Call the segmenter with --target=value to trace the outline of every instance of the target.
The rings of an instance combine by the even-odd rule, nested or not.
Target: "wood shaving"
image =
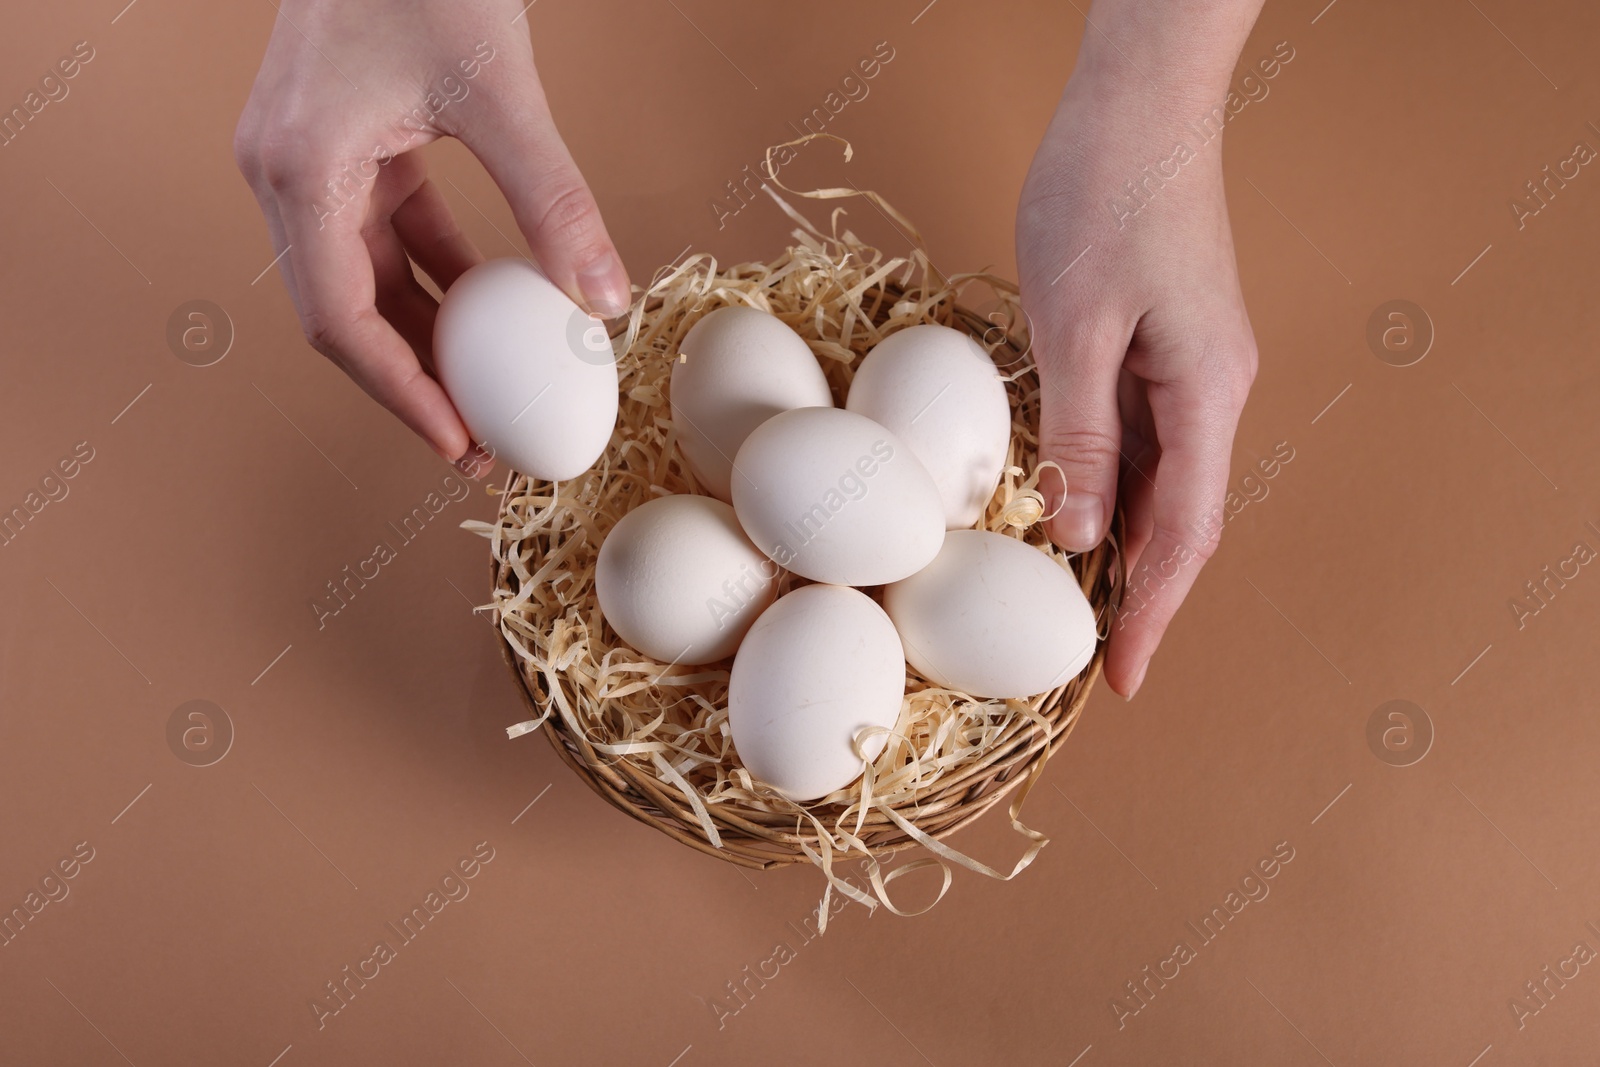
[[[825,874],[818,929],[825,929],[833,891],[899,915],[921,914],[939,901],[951,885],[950,863],[1005,881],[1028,867],[1049,838],[1019,821],[1022,805],[1051,754],[1070,734],[1103,661],[1104,640],[1083,674],[1031,700],[984,700],[933,685],[911,670],[899,720],[893,731],[863,730],[855,744],[883,732],[887,743],[856,783],[816,801],[797,805],[750,777],[733,750],[726,709],[730,661],[695,667],[659,663],[631,649],[603,622],[594,591],[594,569],[601,540],[624,514],[658,495],[701,492],[675,440],[666,390],[679,342],[698,319],[720,306],[744,305],[772,313],[797,331],[819,358],[840,407],[859,359],[884,336],[909,326],[931,322],[964,330],[985,345],[1006,377],[1014,418],[1008,462],[981,525],[1043,549],[1078,580],[1096,610],[1103,639],[1121,593],[1123,568],[1115,537],[1085,556],[1054,551],[1045,534],[1044,478],[1062,478],[1059,466],[1038,462],[1039,387],[1016,285],[987,272],[943,276],[933,268],[914,226],[875,193],[848,188],[792,192],[813,199],[866,198],[914,243],[906,255],[890,256],[854,236],[844,206],[834,207],[822,232],[770,187],[766,190],[795,224],[792,246],[772,262],[727,266],[704,252],[657,273],[612,339],[623,391],[616,430],[603,456],[588,473],[559,485],[508,473],[496,521],[462,524],[490,539],[494,582],[490,611],[535,719],[507,728],[513,737],[542,726],[563,758],[600,794],[630,814],[707,853],[756,869],[809,860]],[[1010,870],[1004,873],[958,852],[942,840],[1011,793],[1010,824],[1029,844]],[[943,869],[943,885],[930,904],[907,911],[892,902],[887,886],[898,877],[932,864]],[[836,864],[865,857],[871,894],[837,873]],[[916,846],[933,855],[883,873],[877,859]],[[805,581],[785,574],[779,595]]]

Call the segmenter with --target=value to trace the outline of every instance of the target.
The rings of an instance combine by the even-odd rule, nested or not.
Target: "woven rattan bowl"
[[[678,341],[698,317],[726,303],[745,303],[771,310],[797,329],[817,353],[841,404],[856,361],[885,333],[919,322],[937,322],[967,331],[986,345],[1006,375],[1015,418],[1010,465],[981,525],[1045,547],[1039,480],[1060,476],[1055,467],[1036,463],[1039,387],[1014,287],[987,274],[942,277],[919,251],[893,259],[840,230],[837,211],[832,234],[815,230],[796,214],[798,243],[775,262],[719,269],[709,256],[698,256],[658,276],[614,340],[623,385],[618,430],[595,468],[575,481],[553,485],[510,472],[505,481],[496,522],[469,524],[492,541],[493,611],[502,651],[534,719],[507,730],[513,737],[541,725],[558,754],[587,785],[616,808],[700,851],[757,870],[809,860],[825,870],[832,886],[850,892],[830,869],[839,858],[878,857],[916,846],[998,878],[1014,876],[1048,839],[1017,821],[1022,799],[1075,725],[1103,663],[1103,639],[1087,669],[1057,689],[1027,701],[983,701],[941,690],[910,672],[900,725],[874,766],[873,796],[863,797],[862,782],[803,807],[776,795],[741,769],[725,729],[729,661],[695,668],[655,663],[624,645],[600,617],[591,581],[600,539],[627,509],[664,492],[697,492],[673,439],[665,388]],[[940,842],[1025,785],[1011,803],[1012,825],[1034,843],[1012,874],[996,874]],[[1098,548],[1069,560],[1105,635],[1123,580],[1118,531]],[[972,286],[991,294],[973,308],[957,301]]]

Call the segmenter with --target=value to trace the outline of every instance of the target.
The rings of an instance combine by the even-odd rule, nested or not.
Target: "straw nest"
[[[703,253],[658,273],[612,340],[622,383],[618,424],[604,455],[584,476],[557,485],[509,472],[494,523],[465,523],[492,543],[493,618],[505,657],[535,718],[507,729],[512,738],[542,726],[558,754],[594,791],[621,810],[696,849],[744,867],[765,869],[807,860],[822,869],[827,882],[818,915],[825,926],[834,889],[874,909],[880,903],[896,914],[918,914],[937,903],[951,883],[950,863],[1005,881],[1027,868],[1049,838],[1020,822],[1021,807],[1049,758],[1071,733],[1104,660],[1104,638],[1121,592],[1123,568],[1115,536],[1087,555],[1063,555],[1049,546],[1041,480],[1062,478],[1059,469],[1036,458],[1041,393],[1015,285],[988,273],[943,276],[933,266],[914,227],[879,196],[852,188],[789,192],[818,200],[861,196],[913,243],[909,254],[893,257],[865,244],[844,226],[845,208],[834,207],[825,233],[767,189],[796,225],[793,245],[774,261],[722,267]],[[593,589],[600,542],[623,514],[658,495],[700,492],[675,441],[666,389],[680,339],[702,315],[730,303],[768,310],[796,330],[817,354],[841,407],[858,360],[886,334],[922,322],[966,330],[988,349],[1007,380],[1014,418],[1008,464],[981,525],[1042,548],[1075,575],[1098,616],[1102,640],[1084,673],[1031,700],[983,700],[933,685],[911,669],[898,724],[856,783],[804,806],[781,797],[745,772],[731,743],[726,708],[730,661],[693,667],[655,662],[622,643],[602,618]],[[952,849],[944,840],[1010,795],[1010,824],[1029,844],[1008,874]],[[931,864],[944,871],[939,897],[914,913],[895,906],[886,888],[896,877]],[[919,845],[933,855],[883,871],[878,861]],[[871,894],[834,868],[860,860]],[[805,582],[786,574],[780,593]]]

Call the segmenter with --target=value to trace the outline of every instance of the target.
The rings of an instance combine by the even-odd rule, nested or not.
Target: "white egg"
[[[856,732],[865,727],[894,728],[899,719],[906,677],[902,646],[894,626],[880,607],[863,593],[840,585],[806,585],[780,598],[755,621],[735,657],[729,682],[728,721],[736,750],[746,770],[794,801],[814,800],[848,785],[861,775],[864,766],[851,745]],[[863,741],[862,748],[872,760],[882,751],[888,737],[881,734]]]
[[[596,595],[604,618],[624,641],[649,657],[667,663],[701,664],[731,656],[753,622],[772,602],[782,570],[755,547],[741,529],[730,505],[702,495],[673,495],[654,499],[625,514],[605,537],[598,555],[595,574]]]
[[[1002,474],[1011,438],[1011,410],[1004,383],[986,350],[967,334],[943,325],[922,324],[899,330],[878,343],[861,362],[849,389],[846,408],[877,420],[906,443],[935,479],[943,504],[947,528],[972,528],[982,517]]]
[[[1097,644],[1095,614],[1071,573],[1040,549],[999,533],[976,530],[948,531],[938,557],[925,569],[884,589],[884,606],[903,639],[907,660],[920,674],[939,685],[985,698],[1022,698],[1049,691],[1073,678],[1090,662]]]
[[[592,466],[607,446],[617,418],[619,381],[611,345],[601,325],[525,260],[507,258],[486,261],[464,272],[443,296],[434,328],[434,361],[438,378],[474,438],[515,469],[534,478],[556,481],[574,478]]]
[[[697,321],[683,338],[671,374],[669,395],[673,422],[687,464],[701,486],[721,500],[730,500],[734,458],[749,432],[780,411],[809,406],[834,406],[825,374],[807,344],[793,329],[771,314],[750,307],[730,306],[716,309]]]
[[[863,415],[837,408],[809,407],[782,412],[754,429],[738,452],[732,502],[743,527],[758,547],[785,568],[815,581],[855,586],[877,586],[909,576],[932,561],[944,537],[943,511],[936,484],[909,448],[891,432]]]

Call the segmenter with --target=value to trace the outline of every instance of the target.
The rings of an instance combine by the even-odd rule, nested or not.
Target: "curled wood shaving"
[[[858,359],[884,336],[920,322],[966,329],[990,350],[1007,380],[1015,418],[1008,462],[981,525],[1037,546],[1070,570],[1071,560],[1052,549],[1044,533],[1045,499],[1040,480],[1063,477],[1058,465],[1036,460],[1039,390],[1016,286],[988,272],[943,276],[932,267],[915,227],[877,194],[850,187],[798,193],[812,199],[865,196],[915,242],[906,255],[892,256],[865,244],[847,227],[844,207],[831,211],[829,232],[820,231],[769,187],[780,208],[797,223],[792,246],[772,262],[720,266],[704,252],[657,273],[613,340],[623,392],[616,430],[604,455],[587,474],[557,485],[509,474],[496,521],[462,524],[489,539],[498,577],[489,609],[544,714],[507,729],[515,737],[556,718],[571,737],[584,739],[597,774],[626,770],[654,807],[683,809],[713,847],[726,848],[734,831],[780,837],[822,870],[826,880],[818,926],[825,930],[832,892],[905,916],[932,908],[951,886],[951,863],[1005,881],[1027,868],[1049,839],[1020,822],[1021,807],[1044,765],[1045,752],[1035,752],[1009,808],[1012,826],[1030,845],[1007,874],[967,857],[918,827],[917,819],[962,802],[959,784],[994,777],[999,756],[1034,735],[1047,739],[1069,728],[1076,717],[1043,715],[1089,686],[1084,676],[1028,701],[984,700],[934,685],[911,672],[896,728],[861,732],[856,746],[881,732],[887,743],[854,784],[808,805],[795,804],[750,777],[734,751],[727,723],[728,663],[690,667],[656,662],[628,647],[603,622],[594,592],[594,569],[600,541],[624,514],[657,495],[701,492],[676,445],[666,393],[679,342],[696,321],[719,306],[744,305],[770,312],[795,329],[817,355],[841,407]],[[887,889],[896,878],[930,864],[943,869],[943,884],[933,902],[913,913],[896,906]],[[875,857],[914,843],[934,854],[882,875]],[[867,856],[870,895],[833,869],[843,858]],[[803,582],[785,575],[780,594]],[[1096,603],[1105,627],[1111,606]]]

